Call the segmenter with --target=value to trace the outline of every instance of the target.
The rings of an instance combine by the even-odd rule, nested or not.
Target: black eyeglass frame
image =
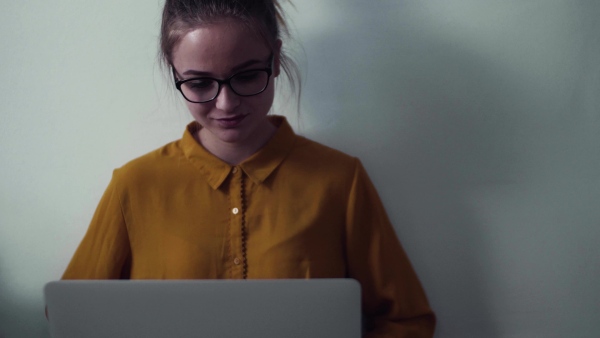
[[[177,80],[177,77],[175,69],[172,65],[173,76],[175,81],[175,85],[177,89],[187,101],[194,103],[206,103],[212,101],[218,97],[223,86],[223,85],[227,85],[236,95],[244,97],[248,97],[258,95],[265,91],[269,84],[272,73],[274,59],[274,55],[272,53],[269,59],[269,67],[265,68],[253,69],[249,69],[238,72],[234,74],[223,80],[218,79],[210,77],[196,77],[183,80]],[[247,72],[255,72],[257,71],[263,71],[268,74],[267,81],[264,87],[259,92],[252,94],[246,95],[238,93],[231,85],[230,83],[233,78]],[[216,81],[218,85],[218,89],[215,95],[211,99],[203,101],[193,101],[186,97],[181,87],[184,83],[195,80],[211,80]]]

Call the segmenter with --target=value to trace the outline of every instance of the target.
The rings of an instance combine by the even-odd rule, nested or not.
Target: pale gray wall
[[[600,160],[600,2],[559,0],[458,0],[336,1],[296,0],[296,8],[288,11],[303,49],[298,55],[306,79],[299,122],[289,113],[301,133],[361,158],[378,188],[397,231],[420,276],[439,319],[437,337],[596,337],[600,329]],[[154,59],[161,1],[3,1],[0,20],[0,337],[46,337],[41,289],[45,282],[59,278],[83,234],[114,167],[180,136],[189,116],[165,86]]]

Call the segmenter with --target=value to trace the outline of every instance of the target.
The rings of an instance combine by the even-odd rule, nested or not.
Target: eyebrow
[[[246,61],[232,68],[231,71],[232,74],[240,70],[253,65],[256,64],[264,63],[264,60],[251,59],[251,60]],[[195,70],[188,70],[182,73],[182,75],[207,76],[209,76],[213,75],[212,73]]]

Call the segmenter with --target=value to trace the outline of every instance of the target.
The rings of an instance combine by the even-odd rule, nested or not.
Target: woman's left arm
[[[366,317],[367,337],[433,337],[435,322],[435,316],[429,305],[424,291],[399,241],[373,185],[358,158],[355,164],[355,171],[346,212],[346,253],[349,276],[359,281],[362,288],[363,311]]]

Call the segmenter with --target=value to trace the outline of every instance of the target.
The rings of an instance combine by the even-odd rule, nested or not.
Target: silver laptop
[[[232,337],[281,338],[307,337],[316,338],[348,338],[361,336],[361,304],[359,283],[350,279],[311,279],[307,280],[197,280],[175,281],[133,280],[89,281],[57,281],[46,284],[44,291],[48,311],[50,335],[54,338],[83,338],[130,337],[140,338],[191,337],[228,338]]]

